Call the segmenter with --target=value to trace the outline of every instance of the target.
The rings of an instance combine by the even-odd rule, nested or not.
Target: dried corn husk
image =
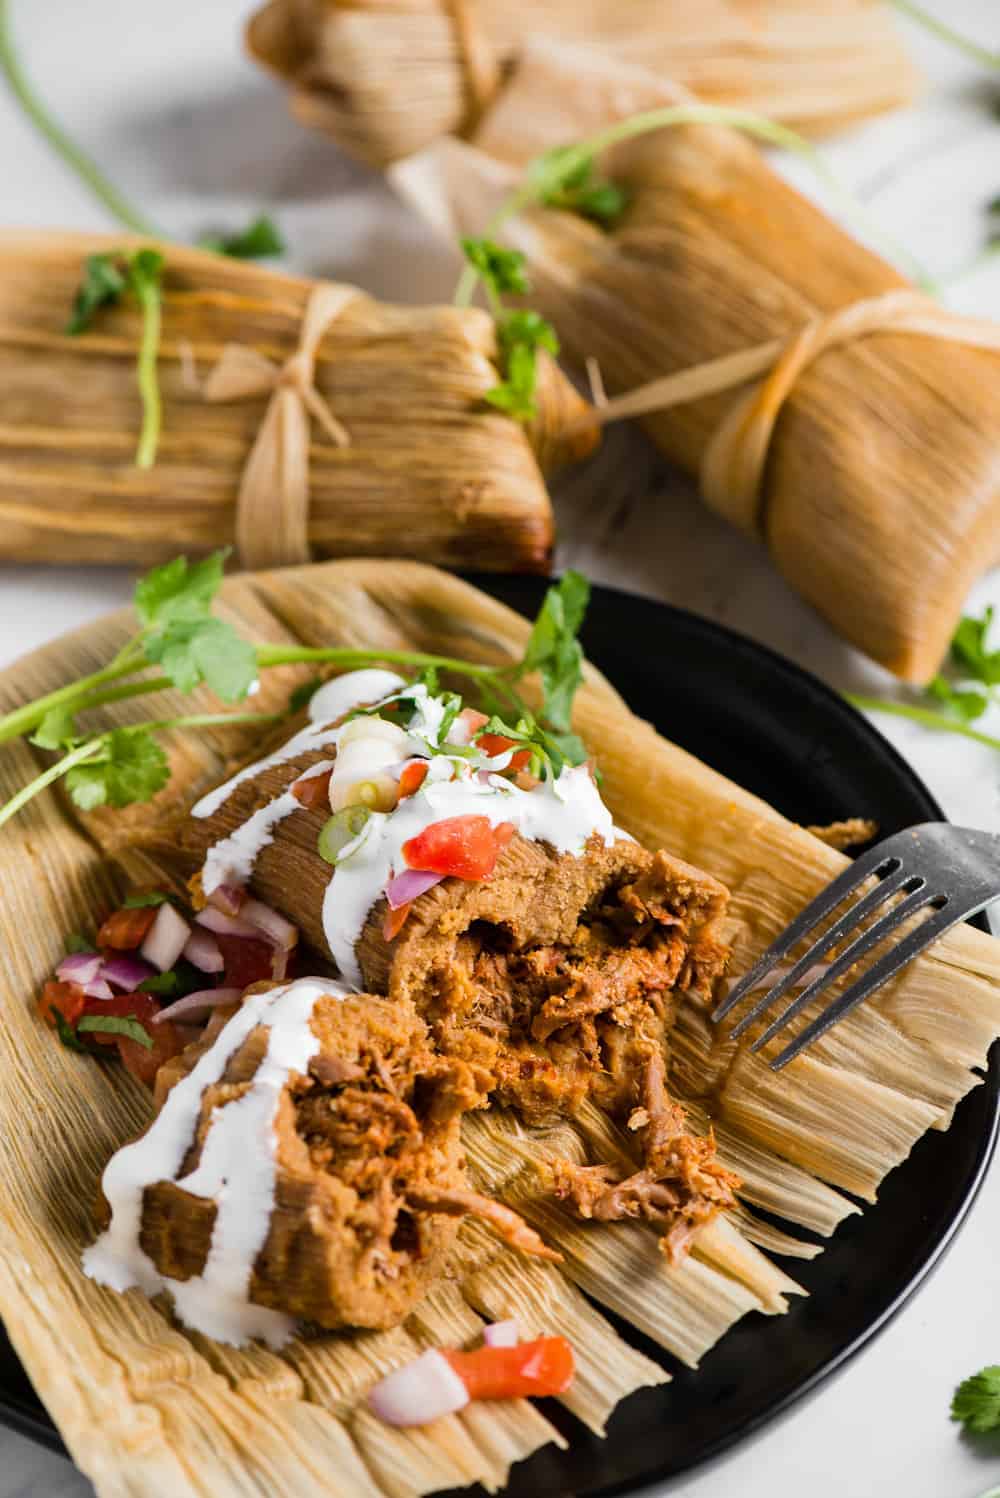
[[[782,574],[844,637],[906,680],[927,681],[941,662],[972,582],[1000,556],[1000,457],[995,400],[1000,327],[984,320],[959,319],[913,291],[901,276],[782,181],[745,137],[724,129],[699,125],[665,129],[618,148],[603,165],[632,195],[621,225],[609,235],[575,214],[533,208],[508,222],[503,234],[526,253],[533,282],[532,304],[553,321],[572,360],[596,360],[612,400],[607,415],[636,414],[664,452],[699,479],[709,506],[763,541]],[[515,178],[510,169],[460,142],[444,142],[396,170],[398,184],[449,234],[485,224]]]
[[[511,0],[502,6],[483,0],[270,0],[250,21],[247,34],[251,53],[292,87],[292,110],[302,122],[334,136],[348,151],[375,166],[385,166],[448,134],[472,136],[485,113],[504,111],[511,78],[520,86],[524,56],[533,38],[590,45],[615,62],[641,62],[654,76],[678,80],[706,100],[751,108],[819,134],[908,101],[917,82],[887,6],[872,0],[629,0]],[[529,155],[552,140],[543,133],[549,111],[588,109],[585,80],[562,80],[563,96],[553,101],[537,74],[527,113],[517,121],[516,134]]]
[[[389,1431],[365,1411],[363,1393],[380,1373],[432,1342],[470,1340],[481,1320],[516,1311],[528,1329],[563,1329],[584,1347],[584,1376],[564,1401],[591,1429],[601,1429],[616,1401],[659,1378],[658,1367],[626,1344],[580,1290],[692,1364],[748,1309],[779,1313],[796,1284],[768,1261],[766,1251],[814,1252],[794,1235],[797,1225],[827,1235],[855,1208],[837,1185],[868,1197],[929,1124],[945,1122],[1000,1028],[1000,957],[996,943],[971,928],[957,929],[777,1078],[739,1044],[710,1030],[694,1003],[681,1011],[672,1086],[686,1097],[695,1128],[714,1114],[721,1155],[746,1181],[740,1213],[700,1236],[686,1265],[673,1271],[657,1251],[655,1232],[637,1225],[583,1226],[543,1193],[536,1170],[548,1157],[623,1159],[630,1143],[592,1109],[552,1130],[530,1130],[502,1112],[475,1119],[465,1137],[480,1184],[516,1204],[565,1249],[560,1268],[521,1261],[472,1224],[463,1228],[453,1272],[400,1328],[382,1334],[302,1337],[280,1355],[259,1347],[236,1351],[180,1331],[137,1291],[118,1297],[83,1278],[78,1266],[97,1178],[110,1152],[143,1124],[150,1104],[125,1074],[62,1050],[33,1016],[33,996],[61,951],[65,931],[88,925],[120,888],[121,876],[157,877],[151,849],[161,820],[220,776],[232,751],[250,757],[258,747],[247,730],[207,731],[170,740],[175,780],[150,808],[90,815],[82,829],[54,795],[36,799],[0,839],[1,918],[8,988],[0,1039],[0,1123],[9,1146],[0,1164],[0,1310],[14,1344],[75,1457],[102,1494],[218,1498],[262,1490],[277,1498],[324,1493],[398,1498],[471,1482],[502,1483],[511,1463],[558,1435],[539,1412],[522,1402],[477,1406],[426,1431]],[[739,972],[800,906],[845,864],[842,855],[666,741],[632,715],[600,674],[588,669],[576,723],[600,759],[615,817],[647,844],[663,844],[723,877],[733,891],[730,935]],[[485,660],[519,659],[529,627],[522,618],[452,577],[412,562],[354,561],[230,580],[224,588],[224,614],[257,638],[427,649]],[[106,660],[132,629],[120,612],[34,654],[0,677],[0,707],[8,708]],[[24,782],[39,753],[21,742],[0,752],[0,796]],[[107,710],[108,719],[167,715],[180,699],[171,691]],[[266,674],[260,703],[285,700],[294,671]],[[785,1228],[754,1217],[754,1205],[781,1216]]]
[[[545,570],[554,536],[550,504],[542,473],[590,450],[598,434],[569,429],[586,408],[548,356],[542,363],[537,419],[527,430],[482,401],[497,379],[494,324],[484,313],[445,307],[388,307],[354,289],[315,283],[182,247],[167,248],[165,309],[159,371],[164,400],[163,434],[155,467],[143,472],[132,461],[141,414],[134,369],[140,314],[127,304],[103,310],[88,333],[72,339],[63,330],[86,255],[120,248],[121,237],[34,231],[0,233],[0,558],[22,560],[146,563],[239,540],[244,559],[257,564],[302,561],[310,555],[406,553],[446,564],[496,570]],[[302,341],[307,306],[318,346],[314,385],[308,363],[286,364]],[[253,492],[237,497],[255,438]]]

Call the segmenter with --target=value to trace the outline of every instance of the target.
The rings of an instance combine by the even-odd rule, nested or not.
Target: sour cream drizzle
[[[305,1073],[320,1044],[309,1021],[320,996],[344,997],[349,990],[327,979],[305,978],[251,997],[231,1019],[189,1075],[175,1085],[145,1136],[115,1153],[103,1174],[103,1190],[113,1213],[109,1227],[83,1255],[83,1269],[92,1278],[120,1292],[138,1286],[151,1296],[168,1289],[180,1320],[218,1341],[239,1345],[256,1336],[278,1348],[294,1333],[294,1319],[248,1301],[253,1267],[267,1237],[275,1201],[276,1167],[275,1116],[281,1092],[292,1072]],[[140,1246],[144,1188],[170,1180],[194,1195],[215,1202],[217,1209],[208,1256],[201,1274],[183,1282],[162,1275]],[[197,1169],[180,1178],[184,1158],[195,1139],[203,1091],[220,1080],[231,1057],[258,1025],[268,1029],[267,1050],[243,1097],[214,1109]]]
[[[510,821],[524,838],[548,843],[559,853],[581,856],[591,835],[599,835],[606,845],[629,835],[616,828],[586,767],[565,767],[559,776],[527,792],[490,771],[506,767],[509,753],[472,764],[461,756],[432,756],[423,786],[388,813],[372,813],[356,843],[344,850],[327,886],[323,908],[324,933],[329,951],[345,981],[360,989],[363,977],[354,951],[367,917],[391,877],[407,868],[402,845],[434,822],[465,815],[485,815],[493,826]],[[341,715],[366,702],[380,707],[402,696],[413,699],[417,708],[407,729],[413,755],[425,755],[438,744],[446,706],[422,685],[408,686],[392,673],[366,670],[340,677],[318,690],[309,706],[312,724],[275,754],[243,771],[195,805],[194,816],[210,816],[238,783],[272,764],[286,762],[304,749],[337,742],[341,729],[328,727],[331,714]],[[299,804],[287,791],[209,850],[202,875],[206,894],[229,879],[248,880],[259,850],[273,839],[273,827]]]

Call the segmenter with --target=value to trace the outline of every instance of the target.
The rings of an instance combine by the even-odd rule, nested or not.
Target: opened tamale
[[[569,358],[596,361],[611,396],[636,391],[635,400],[612,400],[609,415],[637,414],[665,454],[700,478],[703,497],[715,510],[764,542],[781,573],[844,637],[906,680],[927,681],[942,659],[971,585],[998,557],[1000,459],[995,400],[1000,327],[948,313],[779,178],[745,135],[700,123],[658,130],[608,152],[601,169],[627,191],[627,209],[611,233],[572,213],[536,207],[506,221],[502,234],[526,255],[533,284],[532,305],[553,321]],[[452,140],[395,169],[398,184],[448,232],[479,232],[518,179],[516,172],[472,147]]]
[[[530,1129],[505,1112],[473,1117],[462,1136],[477,1185],[509,1202],[564,1252],[564,1264],[541,1264],[513,1254],[477,1223],[462,1226],[450,1282],[435,1287],[392,1332],[304,1335],[277,1354],[260,1345],[238,1350],[177,1328],[160,1301],[108,1294],[78,1269],[97,1178],[109,1154],[149,1118],[149,1101],[122,1071],[60,1048],[35,1015],[34,994],[60,954],[64,936],[122,894],[115,862],[138,880],[158,877],[142,848],[124,843],[110,811],[88,815],[86,831],[53,794],[37,798],[0,841],[6,896],[0,915],[8,958],[0,1111],[11,1147],[0,1165],[6,1201],[0,1240],[0,1306],[9,1335],[73,1456],[102,1496],[134,1491],[153,1498],[222,1498],[255,1490],[283,1498],[395,1498],[473,1483],[501,1487],[513,1463],[560,1434],[528,1401],[487,1402],[419,1431],[384,1427],[365,1407],[365,1393],[380,1375],[432,1345],[471,1344],[488,1321],[516,1315],[529,1336],[558,1330],[578,1349],[578,1376],[561,1403],[598,1432],[619,1399],[665,1376],[648,1351],[663,1346],[689,1367],[749,1311],[780,1313],[799,1287],[758,1249],[809,1256],[819,1247],[794,1237],[800,1226],[826,1237],[859,1208],[843,1191],[871,1201],[883,1178],[928,1127],[945,1125],[1000,1028],[1000,969],[995,942],[969,926],[955,929],[778,1076],[740,1042],[713,1033],[697,1000],[682,1006],[670,1079],[700,1128],[713,1116],[721,1157],[743,1180],[740,1215],[712,1221],[676,1270],[667,1265],[652,1230],[639,1223],[581,1224],[539,1190],[537,1164],[552,1156],[614,1160],[632,1147],[595,1109],[552,1129]],[[744,971],[794,913],[843,867],[845,858],[635,719],[600,674],[588,668],[574,721],[601,764],[614,815],[641,840],[711,869],[734,890],[728,923],[736,972]],[[225,612],[259,638],[440,651],[488,661],[521,659],[528,623],[458,579],[409,562],[365,560],[228,580]],[[5,673],[0,694],[6,707],[57,687],[126,643],[135,621],[121,612],[46,647]],[[149,834],[163,813],[219,780],[234,740],[187,729],[169,735],[175,782],[130,828]],[[21,741],[0,754],[0,777],[7,795],[23,784],[41,751]],[[648,1422],[678,1420],[669,1384],[648,1398]],[[766,1359],[774,1324],[757,1315],[745,1330],[754,1354]],[[143,699],[142,714],[167,716],[183,699],[173,689]],[[295,674],[281,668],[261,680],[265,698],[285,696]],[[107,724],[134,720],[136,707],[118,703],[101,710]],[[565,1475],[552,1451],[539,1477],[551,1487]],[[629,1346],[627,1322],[644,1334],[643,1351]],[[246,758],[260,751],[248,733],[238,747]],[[893,1212],[891,1191],[877,1212]]]
[[[655,75],[682,82],[705,100],[751,108],[819,134],[908,101],[916,83],[888,6],[868,0],[631,0],[517,0],[500,6],[483,0],[270,0],[251,20],[247,37],[252,54],[292,87],[292,110],[301,121],[334,136],[348,151],[375,166],[387,165],[450,133],[472,137],[483,115],[503,106],[511,81],[521,87],[520,69],[531,38],[591,45],[609,59],[643,62]],[[517,135],[534,139],[533,151],[548,143],[543,130],[552,111],[588,109],[586,81],[561,77],[554,97],[537,77],[529,110],[518,120]]]
[[[236,541],[244,564],[287,563],[315,555],[402,554],[488,570],[545,570],[554,530],[543,472],[589,450],[598,434],[572,428],[584,404],[547,355],[541,361],[535,420],[525,428],[483,399],[499,379],[493,320],[478,310],[387,306],[352,288],[312,282],[177,245],[166,248],[162,329],[157,366],[163,405],[162,433],[154,466],[137,468],[134,453],[142,416],[135,367],[142,315],[129,298],[102,309],[87,331],[74,337],[65,328],[86,258],[137,241],[100,235],[11,230],[0,236],[0,556],[8,560],[147,563]]]

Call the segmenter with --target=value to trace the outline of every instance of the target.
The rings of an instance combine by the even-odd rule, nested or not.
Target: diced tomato
[[[432,824],[403,844],[402,852],[408,867],[471,880],[481,880],[489,877],[494,870],[500,851],[511,839],[515,830],[513,823],[503,823],[494,828],[485,815],[469,814],[442,820]]]
[[[330,780],[333,772],[332,768],[322,773],[297,780],[291,787],[292,793],[306,810],[329,809],[329,790]]]
[[[494,757],[516,747],[517,742],[504,735],[489,733],[479,735],[475,742],[477,747],[490,757]],[[527,749],[522,749],[513,755],[508,768],[514,771],[523,770],[531,761],[531,751]]]
[[[38,1006],[41,1017],[55,1029],[57,1012],[71,1026],[75,1025],[84,1009],[87,998],[81,985],[67,981],[51,980],[45,984],[39,997]]]
[[[459,726],[459,734],[454,742],[470,742],[476,734],[489,720],[487,715],[466,706],[456,715],[455,725]]]
[[[157,907],[141,907],[118,910],[107,918],[98,932],[97,943],[99,947],[123,951],[135,950],[141,946],[157,915]]]
[[[424,761],[416,760],[407,764],[401,772],[399,782],[399,799],[401,800],[415,793],[423,783],[428,771],[428,764]]]
[[[153,1017],[158,1014],[161,1006],[153,996],[142,992],[118,994],[110,1000],[86,999],[82,1012],[86,1016],[110,1016],[134,1018],[152,1033],[150,1028]],[[106,1046],[114,1046],[120,1037],[114,1034],[97,1031],[85,1031],[80,1037],[81,1041]]]
[[[386,914],[383,923],[383,935],[386,942],[391,942],[402,928],[411,911],[413,903],[412,901],[393,909],[387,906]]]
[[[168,1020],[157,1024],[145,1024],[146,1029],[154,1041],[152,1049],[148,1049],[139,1042],[125,1036],[116,1037],[120,1059],[130,1073],[141,1083],[151,1089],[161,1066],[184,1049],[186,1043],[177,1027]]]
[[[465,1385],[471,1399],[493,1399],[561,1394],[569,1387],[575,1372],[575,1359],[572,1346],[565,1337],[552,1336],[508,1347],[484,1346],[469,1352],[445,1350],[443,1354]]]
[[[269,943],[251,938],[238,937],[217,933],[216,938],[225,962],[223,986],[244,989],[255,983],[269,981],[274,977],[273,957],[275,951]]]

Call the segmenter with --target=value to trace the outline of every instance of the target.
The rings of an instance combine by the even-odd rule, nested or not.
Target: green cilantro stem
[[[991,50],[966,37],[912,0],[892,0],[897,9],[921,25],[935,36],[958,49],[973,60],[990,68],[1000,68],[1000,52]]]
[[[162,409],[157,367],[161,327],[162,294],[158,281],[144,280],[134,288],[143,316],[140,346],[137,358],[137,380],[143,411],[142,425],[136,455],[136,466],[142,470],[154,467],[162,422]]]
[[[928,708],[848,693],[846,697],[851,704],[862,710],[880,712],[914,721],[928,728],[961,735],[991,748],[1000,750],[1000,738],[986,734],[957,719],[952,718]]]
[[[508,668],[474,663],[456,658],[405,650],[359,649],[344,647],[279,646],[258,646],[256,653],[258,665],[263,668],[280,665],[311,662],[353,666],[365,665],[377,660],[422,669],[432,668],[456,672],[475,679],[489,678]]]
[[[928,292],[935,291],[935,283],[914,258],[896,244],[890,243],[877,225],[873,224],[865,208],[827,165],[814,145],[796,132],[758,113],[733,107],[694,103],[641,112],[617,122],[571,147],[574,158],[597,155],[614,146],[652,131],[672,126],[706,124],[735,128],[767,144],[783,147],[803,157],[840,202],[843,211],[861,227],[868,238],[882,243],[886,253],[907,270],[909,275]],[[484,232],[489,236],[529,204],[544,200],[544,192],[531,177],[531,164],[528,179],[514,191],[491,218]],[[474,265],[465,265],[453,298],[455,306],[469,305],[480,276]],[[544,155],[535,161],[544,163]]]
[[[0,69],[25,113],[53,149],[104,205],[118,222],[137,233],[157,238],[166,237],[137,209],[118,190],[104,175],[98,166],[71,138],[53,118],[24,73],[17,54],[11,26],[9,0],[0,0]]]
[[[112,665],[54,691],[3,716],[0,720],[0,744],[23,736],[34,730],[48,713],[56,708],[71,707],[79,700],[106,683],[120,679],[146,667],[148,663],[144,657],[138,662],[126,660]],[[121,693],[115,700],[153,690],[147,684],[134,683],[131,691]],[[158,688],[168,687],[169,683],[162,677],[157,680]]]
[[[74,767],[95,757],[110,739],[114,730],[107,730],[88,739],[68,752],[20,790],[0,810],[0,826],[7,822],[42,791],[63,777]],[[264,725],[278,722],[285,717],[285,713],[230,713],[223,712],[186,715],[141,723],[128,730],[137,734],[152,734],[164,730],[211,726],[227,726],[251,723]]]

